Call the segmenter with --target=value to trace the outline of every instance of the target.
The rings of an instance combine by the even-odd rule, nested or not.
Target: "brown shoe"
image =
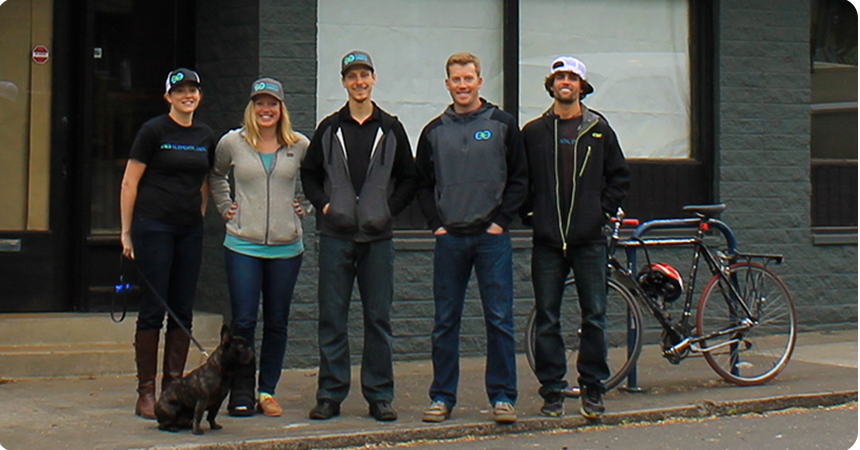
[[[135,410],[135,414],[146,419],[154,420],[156,418],[154,410],[156,401],[154,393],[155,393],[155,386],[154,381],[139,386],[138,390],[139,396],[136,403]]]
[[[272,396],[266,395],[261,395],[260,400],[258,404],[258,408],[260,412],[269,417],[280,417],[283,413],[282,409],[276,400]]]

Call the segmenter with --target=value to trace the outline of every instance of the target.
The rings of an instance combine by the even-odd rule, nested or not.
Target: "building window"
[[[570,55],[581,59],[588,67],[588,80],[596,91],[583,101],[587,106],[603,113],[612,124],[628,159],[686,159],[691,157],[689,19],[687,0],[657,0],[645,2],[631,2],[627,0],[560,2],[552,0],[522,0],[520,10],[521,41],[520,46],[520,121],[524,123],[542,114],[552,102],[542,84],[551,63],[558,55]]]
[[[857,206],[858,165],[858,83],[857,12],[848,0],[812,0],[810,44],[812,78],[811,95],[811,136],[810,140],[811,160],[811,225],[821,232],[840,232],[839,228],[853,227],[855,243],[858,211]]]
[[[552,58],[564,54],[577,56],[587,64],[589,80],[596,92],[584,100],[586,105],[604,114],[617,132],[631,169],[631,191],[624,206],[630,216],[643,220],[680,216],[684,205],[711,202],[713,198],[714,112],[714,34],[716,6],[709,2],[692,2],[685,0],[654,0],[646,2],[615,0],[560,2],[549,0],[520,0],[521,120],[525,122],[541,114],[552,104],[542,85]]]
[[[451,103],[443,84],[445,59],[454,52],[468,50],[482,58],[483,96],[517,116],[522,124],[541,114],[552,103],[542,85],[552,58],[569,53],[584,60],[589,68],[589,79],[597,91],[585,101],[587,105],[605,114],[619,134],[623,150],[631,163],[632,189],[625,208],[639,219],[678,216],[684,204],[711,202],[713,195],[713,171],[714,33],[715,6],[709,3],[684,0],[652,0],[644,3],[615,0],[561,2],[550,0],[478,0],[456,3],[456,14],[435,0],[393,1],[319,0],[317,117],[321,118],[342,107],[347,98],[340,83],[338,58],[356,47],[371,53],[379,76],[373,95],[383,109],[400,116],[414,147],[424,125]],[[396,219],[396,229],[426,229],[426,224],[414,204]]]
[[[491,102],[502,105],[503,64],[503,3],[498,0],[471,0],[467,2],[440,2],[436,0],[391,1],[385,0],[319,0],[317,115],[318,121],[342,107],[348,98],[341,83],[339,60],[347,52],[357,49],[366,51],[372,56],[378,78],[372,96],[381,108],[397,116],[405,126],[414,154],[422,128],[452,102],[445,86],[446,71],[445,63],[451,54],[462,51],[470,51],[481,59],[483,84],[481,95]],[[401,230],[427,230],[426,222],[416,201],[395,219],[394,228]]]
[[[502,2],[498,0],[471,0],[467,2],[440,2],[436,0],[391,1],[385,0],[320,0],[318,12],[318,85],[317,116],[320,120],[343,106],[348,98],[340,78],[340,58],[351,50],[364,50],[372,56],[378,78],[372,96],[381,108],[397,116],[404,125],[414,151],[423,127],[442,112],[452,101],[444,83],[446,76],[445,62],[452,53],[469,51],[481,58],[483,83],[481,95],[497,105],[502,103]]]

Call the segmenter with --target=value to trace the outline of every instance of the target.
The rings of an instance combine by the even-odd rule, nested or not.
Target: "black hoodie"
[[[523,129],[523,139],[528,161],[529,175],[529,195],[521,211],[525,223],[531,224],[534,230],[533,238],[535,243],[565,250],[568,246],[606,242],[603,230],[609,216],[613,215],[626,197],[629,187],[629,170],[615,133],[603,116],[582,105],[583,114],[574,145],[573,192],[570,205],[561,205],[559,190],[562,185],[559,180],[557,128],[559,117],[550,111],[528,123]]]

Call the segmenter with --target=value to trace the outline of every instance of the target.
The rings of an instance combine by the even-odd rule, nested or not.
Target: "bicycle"
[[[714,371],[727,381],[743,386],[763,384],[777,376],[787,366],[796,342],[797,317],[793,299],[784,282],[766,266],[771,262],[777,265],[783,262],[783,255],[738,253],[735,237],[728,225],[716,217],[727,208],[725,204],[710,205],[687,205],[682,210],[695,214],[694,218],[660,219],[640,223],[634,219],[625,219],[621,208],[611,223],[608,240],[607,339],[610,377],[603,381],[607,391],[616,387],[634,370],[643,345],[642,310],[650,311],[660,325],[662,356],[675,366],[692,353],[701,353]],[[648,247],[692,246],[694,250],[686,290],[678,273],[651,263]],[[574,277],[566,279],[566,296],[563,302],[562,327],[569,360],[575,370],[577,338],[571,327],[579,318]],[[692,323],[694,290],[701,258],[705,261],[712,275],[702,294],[696,309],[696,320]],[[527,358],[533,371],[535,367],[534,353],[536,312],[533,307],[527,322],[525,339]],[[644,233],[656,229],[694,229],[695,237],[643,239]],[[704,240],[711,229],[719,230],[728,245],[724,250],[713,250]],[[676,296],[684,298],[681,317],[673,319],[667,307]],[[636,256],[639,248],[644,250],[647,259],[646,270],[637,271]],[[614,256],[618,246],[625,248],[627,264],[622,263]],[[631,237],[621,240],[620,228],[635,227]],[[564,393],[569,396],[578,396],[578,388],[574,387]]]

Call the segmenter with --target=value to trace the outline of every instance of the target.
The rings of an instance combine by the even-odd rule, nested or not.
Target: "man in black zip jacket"
[[[318,377],[317,404],[309,413],[310,419],[325,420],[338,415],[350,385],[350,363],[348,333],[348,314],[353,285],[357,277],[364,317],[364,342],[361,373],[362,393],[369,405],[371,416],[380,421],[396,421],[397,415],[391,404],[394,394],[390,313],[393,297],[393,268],[392,219],[412,201],[417,182],[413,156],[404,128],[397,118],[385,112],[370,99],[376,77],[370,55],[361,51],[352,51],[341,60],[342,83],[350,98],[343,108],[324,119],[316,129],[301,168],[301,176],[305,195],[317,210],[316,220],[319,237],[319,279],[318,283],[320,368]]]
[[[471,53],[453,54],[446,63],[446,84],[453,101],[443,114],[431,121],[423,130],[418,145],[416,161],[420,179],[418,197],[421,208],[436,239],[434,257],[434,297],[435,315],[432,339],[433,382],[430,389],[431,406],[424,412],[423,421],[441,422],[447,419],[456,403],[459,372],[459,336],[466,289],[473,266],[479,285],[487,332],[486,388],[495,421],[505,423],[516,421],[517,386],[513,318],[513,285],[511,240],[507,229],[525,199],[527,184],[527,168],[520,132],[514,117],[481,98],[480,60]]]
[[[605,389],[601,381],[610,376],[606,360],[605,323],[607,294],[606,268],[607,264],[606,239],[603,233],[604,226],[626,197],[629,186],[629,170],[615,133],[603,116],[589,109],[580,101],[594,90],[586,79],[586,65],[578,59],[562,55],[554,61],[544,85],[554,102],[547,112],[527,124],[523,129],[523,138],[529,165],[529,196],[522,210],[524,222],[533,226],[532,277],[537,311],[535,352],[536,374],[541,384],[540,393],[544,400],[542,413],[555,418],[563,414],[566,367],[565,349],[560,330],[560,312],[565,280],[570,270],[574,272],[582,317],[580,345],[577,361],[578,381],[583,390],[581,414],[590,419],[599,417],[605,410],[602,399]]]

